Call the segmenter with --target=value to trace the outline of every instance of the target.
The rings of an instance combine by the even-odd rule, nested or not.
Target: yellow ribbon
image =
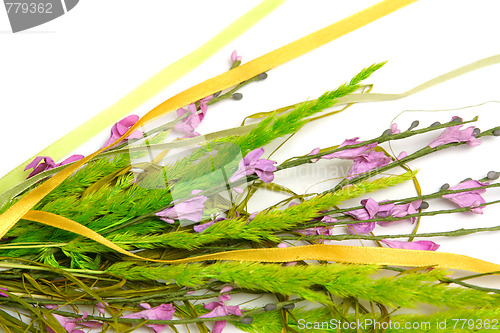
[[[99,242],[123,254],[139,259],[167,263],[182,263],[206,260],[228,260],[274,262],[281,262],[303,260],[322,260],[363,264],[376,263],[384,265],[411,266],[420,267],[434,265],[445,268],[462,269],[481,273],[500,270],[500,266],[473,258],[449,253],[382,248],[327,245],[316,245],[284,248],[241,250],[224,252],[177,260],[155,260],[141,257],[124,250],[90,229],[66,218],[51,213],[36,211],[30,211],[40,200],[85,163],[114,144],[111,144],[60,172],[21,199],[0,217],[0,238],[20,219],[23,218],[73,232]],[[417,0],[385,0],[356,14],[232,70],[195,86],[169,99],[152,110],[142,118],[116,142],[120,141],[140,126],[178,108],[218,91],[228,88],[314,49],[411,3]]]
[[[47,212],[31,210],[23,218],[29,220],[42,223],[50,226],[79,234],[102,244],[120,253],[137,259],[169,264],[177,264],[213,260],[253,261],[264,262],[285,262],[307,260],[319,260],[358,264],[373,264],[397,266],[425,267],[432,266],[443,268],[465,270],[480,273],[486,273],[500,270],[500,265],[484,261],[467,256],[441,252],[370,247],[331,245],[320,244],[283,248],[266,248],[230,251],[174,260],[162,260],[142,257],[127,251],[118,246],[92,230],[76,222],[61,216]]]
[[[76,149],[83,143],[111,125],[118,120],[128,114],[148,100],[198,66],[251,27],[283,3],[286,0],[265,0],[232,23],[218,34],[190,54],[171,64],[150,78],[111,106],[77,128],[11,171],[0,179],[0,193],[3,193],[24,180],[29,172],[24,171],[25,166],[33,160],[35,156],[50,156],[55,160],[59,160]]]

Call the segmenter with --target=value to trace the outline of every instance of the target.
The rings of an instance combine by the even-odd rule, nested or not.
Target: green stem
[[[454,190],[440,190],[434,193],[426,195],[410,197],[404,199],[388,200],[379,203],[384,204],[392,204],[390,203],[404,204],[416,201],[417,200],[424,200],[440,198],[444,195],[457,193],[468,192],[472,190],[493,188],[500,187],[500,183],[488,185],[462,189]],[[324,212],[325,215],[337,213],[343,213],[349,211],[360,209],[364,208],[364,206],[349,207],[351,208],[336,209]],[[391,221],[392,219],[395,221],[405,219],[408,217],[400,218],[402,219],[396,218],[389,217],[385,218],[375,219],[357,222],[364,222]],[[412,214],[412,217],[425,216],[426,211],[421,213],[425,215]],[[487,205],[494,203],[498,203],[495,200],[494,202],[486,204]],[[465,209],[469,209],[466,206]]]
[[[239,321],[241,317],[232,315],[227,316],[203,318],[194,318],[175,320],[147,320],[147,324],[168,325],[178,325],[187,324],[208,322],[219,321],[225,320],[234,322]],[[146,321],[142,319],[136,319],[124,318],[120,317],[115,320],[120,323],[140,324]],[[71,312],[56,310],[52,310],[51,313],[61,315],[66,317],[79,318],[82,316]],[[302,299],[296,299],[288,301],[275,303],[276,305],[276,311],[281,310],[284,306],[302,301]],[[88,320],[92,320],[104,322],[112,322],[113,318],[88,315],[87,318]],[[262,308],[244,311],[244,316],[250,316],[262,312]]]
[[[357,183],[384,172],[398,166],[404,165],[408,162],[412,161],[416,159],[447,148],[464,145],[467,142],[462,142],[454,143],[456,142],[437,146],[438,147],[433,148],[427,146],[404,158],[395,161],[385,166],[368,172],[352,179],[351,180],[345,179],[338,184],[334,189],[325,192],[325,193],[338,191],[343,187],[349,185]],[[480,133],[477,137],[488,136],[493,135],[494,130],[500,129],[500,127],[496,127],[489,130]],[[458,124],[462,124],[462,122],[451,122],[442,125],[452,126]],[[440,127],[438,126],[434,127],[431,128]]]
[[[418,134],[421,134],[436,130],[458,125],[465,124],[477,121],[477,116],[471,120],[462,122],[458,122],[452,121],[437,126],[429,127],[417,130],[406,131],[398,134],[386,135],[382,135],[376,138],[352,145],[348,145],[319,153],[314,155],[309,155],[298,157],[281,165],[277,167],[279,171],[280,170],[289,168],[301,165],[305,163],[310,163],[311,160],[319,158],[323,156],[348,149],[358,148],[371,144],[375,143],[380,144],[387,141],[404,139]]]
[[[346,234],[344,235],[331,235],[297,236],[290,236],[286,235],[279,238],[282,240],[316,240],[320,239],[329,240],[334,240],[341,241],[339,240],[358,239],[379,241],[383,239],[398,238],[403,238],[408,237],[413,234],[382,235],[361,235]],[[451,231],[442,232],[424,233],[420,233],[413,235],[416,237],[458,237],[480,232],[496,231],[500,231],[500,226],[496,226],[492,227],[488,227],[469,229],[464,229],[464,228]]]

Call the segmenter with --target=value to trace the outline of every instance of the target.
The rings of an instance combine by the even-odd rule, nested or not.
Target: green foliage
[[[331,304],[332,300],[325,291],[334,296],[345,298],[353,297],[382,304],[391,307],[413,308],[422,303],[457,309],[470,308],[497,308],[500,304],[500,296],[477,290],[451,287],[440,282],[448,272],[436,269],[429,272],[417,272],[388,277],[372,276],[380,270],[375,265],[352,265],[340,264],[284,266],[279,264],[270,264],[239,262],[220,262],[208,265],[198,263],[164,266],[136,265],[131,262],[121,262],[111,266],[106,272],[131,280],[173,280],[178,286],[199,287],[211,279],[216,279],[224,283],[230,283],[249,290],[273,293],[288,296],[296,296],[314,303]]]
[[[250,222],[245,218],[241,217],[223,220],[216,223],[201,233],[195,233],[185,230],[152,234],[131,230],[110,235],[108,239],[115,243],[128,249],[133,248],[152,249],[160,247],[171,247],[191,250],[223,240],[246,240],[259,243],[265,241],[280,242],[276,232],[289,231],[305,222],[324,215],[321,211],[328,210],[346,200],[408,181],[415,176],[415,172],[410,171],[400,175],[396,175],[363,182],[342,189],[337,192],[316,196],[300,204],[283,209],[276,208],[268,211],[262,211]],[[87,241],[72,243],[63,248],[67,251],[86,252],[107,252],[107,247]],[[151,218],[144,223],[144,228],[155,222]]]
[[[311,309],[301,308],[294,309],[289,311],[288,324],[290,329],[294,329],[299,332],[385,332],[390,333],[403,331],[406,324],[409,332],[463,332],[490,331],[494,327],[498,328],[498,317],[500,313],[500,309],[476,309],[472,310],[456,309],[438,312],[431,314],[396,314],[386,315],[371,312],[364,314],[356,313],[342,314],[330,311],[325,307]],[[253,324],[247,325],[236,322],[235,326],[242,331],[253,333],[282,333],[283,326],[279,312],[274,311],[270,312],[259,312],[252,315]],[[357,330],[348,328],[342,328],[342,323],[348,324],[353,323],[361,323]],[[306,323],[310,323],[310,329],[305,328]],[[485,328],[485,323],[490,329]]]

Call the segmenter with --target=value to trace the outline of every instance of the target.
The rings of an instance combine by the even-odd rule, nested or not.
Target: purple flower
[[[379,205],[374,199],[370,198],[361,201],[361,203],[364,207],[360,209],[345,212],[345,214],[349,215],[353,217],[359,221],[364,220],[373,219],[375,215],[379,209]],[[372,231],[375,227],[375,222],[367,222],[363,223],[350,224],[348,227],[348,231],[353,234],[366,234]]]
[[[242,57],[238,55],[236,50],[234,50],[231,55],[231,60],[233,63],[237,61],[242,61]]]
[[[353,160],[353,164],[348,174],[347,179],[352,179],[356,175],[368,172],[386,165],[390,163],[392,159],[384,154],[384,152],[378,152],[372,149],[378,144],[376,143],[372,143],[356,148],[350,148],[322,156],[321,158],[326,159],[338,158],[341,159],[348,159]],[[346,140],[338,148],[363,143],[363,141],[358,141],[358,137]],[[308,155],[317,154],[318,147]],[[397,132],[397,125],[391,129]]]
[[[370,171],[384,166],[388,164],[392,161],[391,157],[386,156],[384,152],[379,152],[372,150],[370,150],[364,153],[353,159],[353,164],[348,174],[347,179],[352,179],[357,175],[365,173]]]
[[[113,143],[120,138],[139,120],[139,116],[135,115],[130,115],[121,120],[113,125],[111,132],[110,137],[102,147],[103,148],[108,146]],[[143,137],[143,132],[138,130],[133,132],[124,140],[119,143],[121,143],[129,139],[137,139]]]
[[[403,217],[410,214],[414,214],[418,212],[418,208],[419,208],[422,202],[422,200],[417,200],[410,203],[398,205],[393,206],[395,207],[391,210],[391,215],[396,218]]]
[[[296,230],[294,231],[302,234],[306,236],[321,235],[333,235],[333,233],[332,228],[330,228],[321,226],[319,227],[313,227],[300,230]]]
[[[155,214],[162,220],[168,223],[174,223],[174,220],[189,220],[195,222],[199,222],[202,217],[204,209],[204,204],[207,200],[207,196],[201,195],[200,196],[196,196],[176,204],[172,207],[167,208]],[[200,191],[193,191],[192,194],[196,194]]]
[[[387,217],[392,215],[393,210],[395,206],[394,203],[382,204],[388,200],[384,200],[378,203],[379,206],[376,214],[380,217]]]
[[[393,208],[391,208],[385,212],[378,211],[377,215],[381,217],[386,217],[391,216],[397,218],[405,217],[406,215],[413,214],[417,213],[420,206],[423,200],[417,200],[410,203],[398,205],[391,204]],[[397,221],[380,221],[376,223],[385,227]],[[416,217],[411,218],[411,222],[414,223],[416,219]],[[390,206],[388,205],[382,205],[385,206]]]
[[[383,240],[379,241],[387,245],[391,248],[403,249],[418,250],[435,251],[441,246],[431,241],[427,241],[423,240],[419,241],[409,242],[400,241],[383,239]]]
[[[183,133],[188,137],[193,137],[201,135],[194,131],[196,127],[200,125],[201,122],[204,118],[205,114],[202,112],[198,115],[196,104],[192,103],[187,106],[187,109],[181,108],[176,111],[178,116],[180,117],[187,113],[191,113],[187,117],[182,119],[180,123],[176,124],[175,129],[176,130]]]
[[[56,314],[52,314],[65,330],[69,333],[84,333],[84,331],[76,328],[77,325],[83,326],[91,328],[101,327],[103,325],[97,322],[91,321],[86,321],[87,315],[88,315],[86,311],[83,311],[82,317],[78,318],[69,318]],[[50,327],[46,327],[47,331],[50,333],[56,333]]]
[[[308,228],[301,230],[293,230],[306,236],[311,236],[315,235],[324,236],[329,236],[333,235],[333,228],[331,227],[324,227],[322,226],[318,227],[314,227]],[[325,240],[322,239],[318,239],[319,243],[321,243]]]
[[[241,311],[238,306],[228,306],[224,304],[232,298],[229,294],[223,294],[233,289],[232,287],[228,286],[221,290],[221,294],[218,298],[218,302],[212,302],[204,305],[205,309],[210,310],[210,312],[206,314],[200,316],[199,318],[206,318],[226,316],[230,314],[240,316],[242,315]],[[220,321],[216,321],[214,327],[212,331],[214,333],[221,333],[226,324],[226,320],[222,320]]]
[[[300,233],[306,236],[319,235],[333,235],[333,228],[331,227],[317,226],[319,227],[312,227],[304,229],[298,230],[294,230],[295,232]],[[320,221],[324,223],[334,223],[338,220],[327,215],[322,217],[314,218],[313,221]],[[292,203],[289,205],[297,205],[296,203]],[[320,243],[324,240],[320,239]],[[285,242],[280,244],[285,244],[286,246]]]
[[[274,165],[276,162],[271,160],[263,159],[259,159],[264,153],[264,148],[258,148],[248,153],[239,163],[239,168],[234,175],[229,178],[230,182],[234,182],[237,180],[249,175],[256,173],[258,177],[266,183],[271,182],[274,178],[273,172],[277,170],[276,166]]]
[[[198,225],[195,225],[193,228],[195,232],[200,233],[204,231],[213,225],[217,222],[227,219],[220,217],[222,218],[218,218],[215,220]]]
[[[198,225],[195,225],[193,228],[195,232],[200,233],[204,231],[208,228],[216,223],[216,221],[212,221]]]
[[[105,312],[105,307],[108,306],[109,306],[109,304],[105,302],[104,304],[100,302],[96,304],[97,309],[99,313],[104,314]]]
[[[460,130],[463,124],[454,126],[447,127],[441,135],[429,144],[430,148],[434,148],[438,146],[454,142],[466,142],[467,145],[472,146],[476,146],[481,144],[481,141],[474,137],[473,132],[475,127],[473,126],[466,128],[468,129]],[[453,119],[460,119],[461,122],[463,118],[457,117],[453,117]]]
[[[377,146],[377,143],[374,143],[356,148],[351,148],[336,152],[322,156],[323,159],[330,159],[334,158],[345,159],[354,159],[358,157],[362,154],[368,151],[368,150]],[[341,148],[345,146],[354,145],[359,144],[364,142],[362,141],[358,141],[359,137],[354,137],[356,138],[346,140],[337,148]]]
[[[203,115],[206,115],[206,113],[208,109],[208,103],[213,97],[213,95],[208,95],[210,96],[204,97],[205,98],[199,100],[198,102],[200,109],[201,110]]]
[[[376,216],[383,218],[389,217],[390,216],[398,218],[417,213],[422,201],[418,200],[406,204],[396,205],[392,203],[383,203],[386,201],[382,201],[378,203],[372,198],[361,200],[361,203],[364,207],[360,209],[344,212],[349,215],[360,221],[365,220],[372,219]],[[363,223],[358,223],[349,225],[347,230],[351,233],[369,233],[375,228],[375,222],[365,222]],[[393,223],[395,221],[379,221],[376,223],[384,227]],[[414,222],[415,218],[412,218],[412,223]]]
[[[391,133],[394,134],[398,134],[402,132],[398,129],[398,127],[396,123],[392,123],[391,126]]]
[[[405,152],[407,151],[402,151],[397,157],[397,158],[395,159],[400,160],[408,156],[409,155]]]
[[[138,319],[161,320],[172,320],[175,312],[175,307],[170,304],[162,304],[158,306],[153,308],[147,303],[142,303],[138,305],[145,310],[139,312],[124,316],[122,318]],[[147,324],[144,325],[153,329],[155,333],[161,332],[167,325]]]
[[[183,133],[188,137],[193,137],[201,135],[193,130],[200,125],[206,115],[208,108],[208,103],[213,97],[213,95],[210,95],[198,101],[197,102],[201,112],[198,112],[198,109],[195,103],[192,103],[187,106],[187,109],[181,108],[176,111],[178,117],[183,117],[187,112],[189,115],[181,120],[182,121],[175,126],[176,130]]]
[[[8,295],[2,292],[0,292],[0,296],[4,297],[8,297]],[[0,290],[9,291],[7,290],[9,289],[5,288],[0,287]]]
[[[349,233],[354,234],[367,234],[371,232],[375,227],[375,223],[373,222],[360,222],[362,223],[350,224],[348,228]]]
[[[27,178],[33,177],[35,175],[44,171],[58,167],[67,164],[77,161],[85,157],[82,155],[73,155],[60,163],[56,164],[53,159],[47,156],[39,156],[34,159],[30,164],[28,164],[24,170],[33,169]],[[42,160],[44,161],[42,164]]]
[[[476,189],[471,191],[455,193],[443,195],[442,197],[450,200],[455,203],[461,207],[471,207],[471,211],[478,214],[482,214],[482,207],[478,207],[483,204],[487,202],[482,198],[481,194],[485,193],[487,189]],[[449,190],[458,190],[470,188],[474,188],[489,185],[489,182],[481,182],[474,180],[469,180],[449,188]]]
[[[259,211],[257,211],[252,213],[248,216],[248,220],[249,222],[253,220],[259,213]]]
[[[337,219],[330,216],[325,216],[321,218],[321,221],[325,223],[334,223],[338,221]]]
[[[308,156],[313,155],[315,155],[319,153],[320,152],[320,148],[318,147],[319,148],[315,148],[308,154],[307,154]],[[310,162],[315,163],[321,159],[319,158],[315,158],[310,160],[312,161]]]

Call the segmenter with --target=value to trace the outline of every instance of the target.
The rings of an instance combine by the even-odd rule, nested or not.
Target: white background
[[[0,176],[112,104],[155,73],[192,51],[258,3],[260,1],[178,1],[84,0],[67,14],[51,22],[24,32],[12,34],[5,11],[0,8],[0,157]],[[476,60],[499,53],[498,35],[500,31],[499,2],[494,0],[460,1],[443,0],[421,0],[411,5],[299,58],[270,71],[267,81],[253,84],[243,89],[244,101],[227,101],[211,109],[200,129],[202,133],[239,125],[244,116],[316,97],[350,78],[361,69],[373,63],[388,60],[387,64],[366,82],[375,84],[373,92],[400,93],[441,74]],[[284,147],[284,152],[272,156],[281,162],[287,156],[305,154],[315,147],[326,147],[356,136],[366,139],[379,135],[401,111],[459,108],[491,101],[500,101],[499,77],[500,64],[477,71],[400,101],[356,105],[344,113],[307,126],[302,133]],[[344,1],[315,0],[311,1],[290,0],[198,68],[168,88],[134,113],[141,115],[167,98],[193,85],[227,70],[231,52],[235,49],[248,61],[376,3],[372,0]],[[468,177],[481,178],[490,170],[500,171],[497,139],[488,137],[480,147],[460,147],[410,164],[420,170],[419,178],[424,193],[434,192],[446,181],[452,185]],[[395,121],[405,130],[416,118],[425,127],[437,120],[444,122],[456,114],[467,119],[480,115],[479,127],[485,129],[500,125],[499,102],[491,102],[482,106],[447,112],[406,112]],[[463,254],[499,263],[497,254],[500,249],[497,232],[454,239],[433,239],[442,246],[439,250]],[[489,206],[484,215],[444,216],[422,219],[422,232],[498,225],[500,209]],[[412,151],[427,144],[435,135],[392,145],[396,153],[402,150]],[[414,195],[414,189],[409,184],[375,196],[377,200]],[[88,154],[99,147],[109,134],[102,134],[74,153]],[[304,192],[313,180],[306,170],[301,179],[290,186]],[[431,209],[449,209],[454,205],[444,202],[431,202]],[[490,190],[485,196],[488,202],[499,198],[498,190]],[[396,230],[376,229],[376,233],[412,230],[408,224]],[[499,286],[495,277],[480,282]],[[322,160],[323,170],[335,164]],[[277,181],[286,183],[285,177],[278,175]]]

